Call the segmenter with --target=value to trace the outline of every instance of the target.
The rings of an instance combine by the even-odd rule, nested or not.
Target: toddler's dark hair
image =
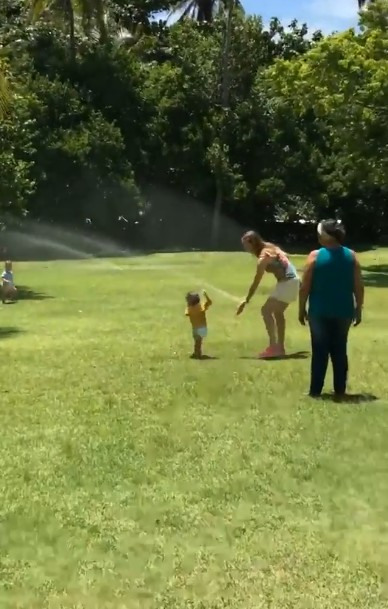
[[[194,292],[188,292],[186,295],[186,300],[188,304],[192,305],[196,305],[200,303],[200,297],[198,293]]]

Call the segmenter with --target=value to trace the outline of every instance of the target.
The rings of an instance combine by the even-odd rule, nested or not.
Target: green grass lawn
[[[310,358],[271,362],[254,361],[253,356],[267,343],[259,316],[260,304],[272,285],[269,278],[242,317],[236,320],[234,299],[244,296],[254,270],[254,261],[244,254],[179,254],[115,260],[16,264],[16,282],[30,289],[17,305],[0,307],[1,386],[0,501],[0,609],[380,609],[388,607],[388,377],[387,372],[388,312],[388,250],[363,254],[367,286],[364,325],[351,331],[351,392],[375,394],[379,399],[369,403],[338,405],[330,401],[316,402],[307,398]],[[206,352],[218,359],[200,362],[190,360],[191,332],[183,313],[185,291],[206,287],[213,298]],[[288,348],[291,353],[309,350],[308,331],[298,326],[296,305],[289,310]]]

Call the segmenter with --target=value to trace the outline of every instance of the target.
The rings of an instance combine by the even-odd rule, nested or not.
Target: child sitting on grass
[[[17,289],[14,283],[14,279],[12,267],[12,261],[6,261],[4,270],[2,274],[2,303],[4,304],[11,301],[11,302],[16,301]]]
[[[193,292],[189,292],[186,296],[186,303],[187,305],[185,315],[189,318],[191,323],[194,342],[194,351],[190,358],[195,359],[202,359],[202,347],[203,339],[207,337],[207,325],[206,312],[212,304],[211,300],[204,290],[203,294],[205,301],[201,302],[200,294]]]

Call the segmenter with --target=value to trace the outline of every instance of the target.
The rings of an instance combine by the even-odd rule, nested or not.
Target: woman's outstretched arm
[[[253,297],[259,285],[264,274],[268,264],[270,260],[268,257],[261,257],[258,261],[255,275],[247,294],[246,298],[241,302],[237,309],[237,315],[240,315],[243,311],[245,307]]]
[[[247,305],[254,295],[262,279],[266,269],[269,262],[269,258],[263,257],[258,260],[256,271],[254,278],[249,289],[245,301]]]

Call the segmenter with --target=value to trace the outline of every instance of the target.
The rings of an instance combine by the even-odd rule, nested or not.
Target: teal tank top
[[[354,275],[355,261],[353,252],[349,249],[343,246],[335,248],[321,248],[318,252],[313,269],[312,283],[309,298],[309,314],[313,317],[340,318],[349,319],[353,318],[355,305],[354,298]]]

